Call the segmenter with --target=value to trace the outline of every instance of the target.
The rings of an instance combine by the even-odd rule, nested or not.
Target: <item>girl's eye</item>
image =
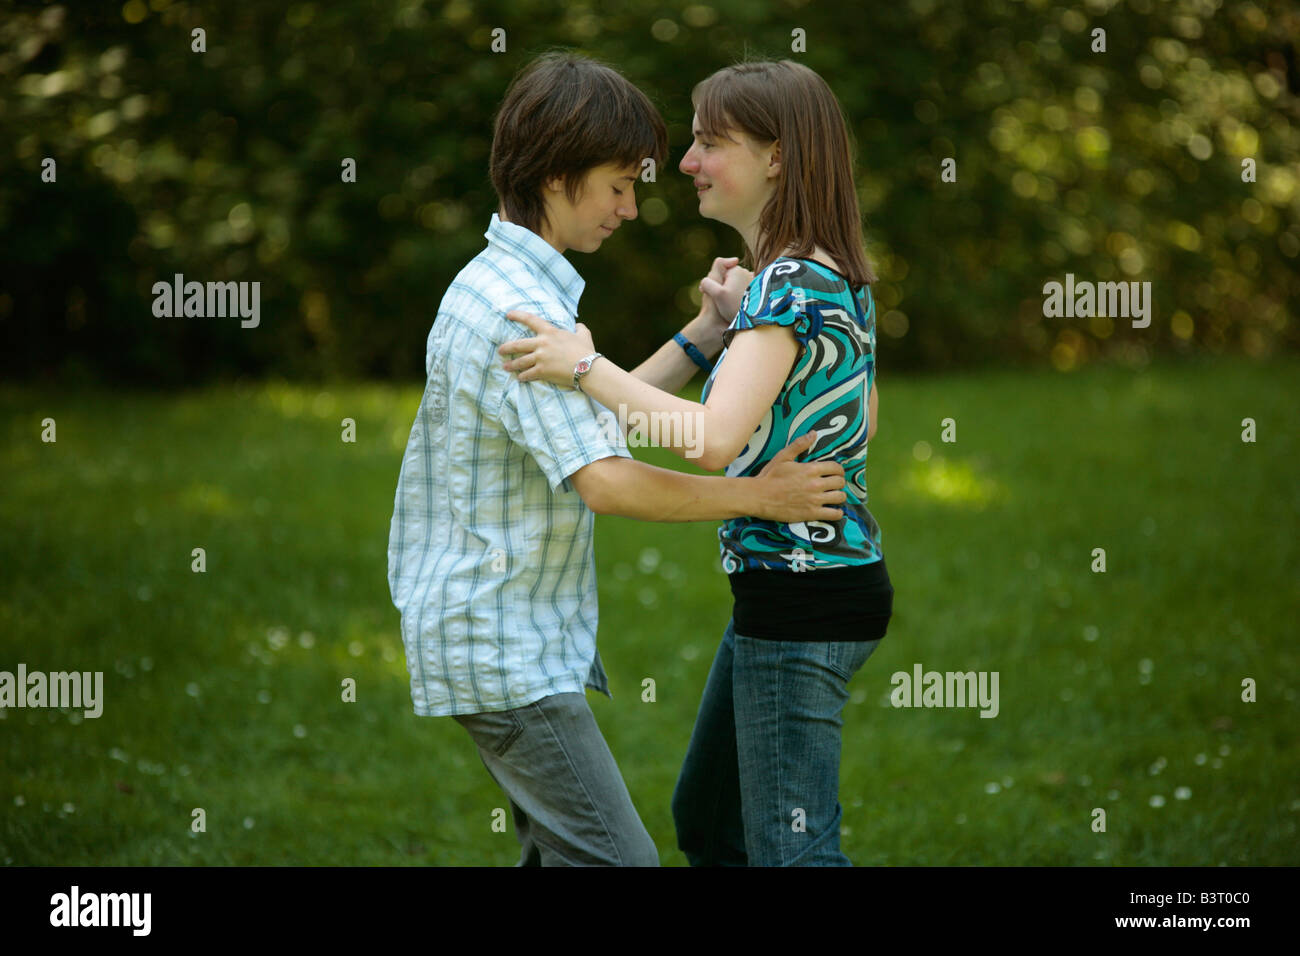
[[[624,195],[622,191],[616,188],[613,189],[614,193],[619,196]]]

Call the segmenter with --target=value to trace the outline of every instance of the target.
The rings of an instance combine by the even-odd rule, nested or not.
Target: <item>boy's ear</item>
[[[557,201],[562,198],[567,198],[564,177],[556,176],[545,181],[544,188],[551,194],[551,198]],[[575,201],[581,201],[585,192],[586,182],[586,175],[575,179]]]

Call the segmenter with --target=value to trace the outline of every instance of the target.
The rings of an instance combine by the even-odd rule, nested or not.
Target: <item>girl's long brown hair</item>
[[[757,273],[790,248],[792,257],[807,258],[819,245],[840,265],[854,290],[878,280],[864,249],[861,214],[853,175],[854,145],[838,101],[823,79],[807,66],[788,60],[739,63],[721,70],[696,85],[691,96],[703,132],[712,137],[727,137],[728,131],[740,130],[765,145],[778,140],[782,167],[775,193],[759,214],[758,250],[745,250]]]

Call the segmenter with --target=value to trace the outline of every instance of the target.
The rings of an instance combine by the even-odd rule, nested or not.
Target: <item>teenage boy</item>
[[[575,369],[573,390],[538,382],[522,384],[502,368],[496,347],[519,334],[505,312],[522,308],[572,331],[584,281],[562,254],[569,249],[593,253],[622,221],[637,216],[633,190],[643,156],[661,163],[667,151],[665,125],[646,97],[615,70],[578,56],[551,53],[533,62],[513,81],[495,121],[490,173],[501,204],[486,233],[487,247],[458,274],[442,301],[426,347],[427,383],[400,469],[388,548],[389,590],[398,609],[416,715],[452,715],[469,733],[488,772],[508,796],[522,852],[519,865],[658,865],[658,856],[587,703],[585,686],[611,696],[596,645],[597,599],[593,550],[593,512],[659,521],[713,521],[751,514],[785,521],[835,520],[844,499],[842,469],[830,462],[796,463],[795,455],[811,446],[812,434],[792,445],[757,479],[692,476],[636,462],[597,417],[604,410],[580,391],[582,368]],[[682,388],[697,368],[684,347],[670,340],[634,373],[668,391]],[[707,306],[683,331],[692,345],[716,355],[727,323]]]

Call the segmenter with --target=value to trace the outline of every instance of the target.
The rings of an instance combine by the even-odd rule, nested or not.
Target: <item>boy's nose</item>
[[[691,147],[685,154],[679,164],[679,170],[685,174],[693,176],[699,169],[699,165],[694,154],[694,147]]]

